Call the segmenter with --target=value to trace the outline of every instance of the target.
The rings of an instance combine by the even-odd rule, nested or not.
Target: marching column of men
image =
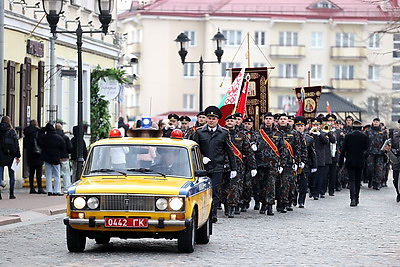
[[[294,205],[304,209],[307,192],[314,201],[324,197],[327,192],[332,196],[343,188],[351,188],[351,207],[357,206],[359,202],[359,193],[358,178],[354,178],[354,167],[351,162],[343,165],[343,159],[352,153],[348,151],[350,139],[346,141],[346,136],[352,133],[354,128],[368,140],[367,151],[354,152],[362,155],[362,166],[358,163],[357,167],[363,170],[357,173],[357,177],[363,173],[364,182],[368,182],[368,187],[377,190],[386,185],[389,163],[382,146],[390,136],[393,144],[391,150],[393,154],[400,157],[400,129],[387,131],[380,122],[379,118],[374,119],[371,128],[367,124],[360,132],[358,120],[357,126],[353,126],[354,120],[351,116],[346,117],[344,126],[334,115],[320,116],[308,122],[303,116],[291,117],[284,113],[280,114],[265,113],[259,130],[254,130],[254,121],[250,118],[243,118],[242,114],[236,113],[225,118],[226,127],[222,127],[217,123],[223,114],[216,106],[211,106],[197,114],[197,120],[194,126],[188,127],[190,120],[188,116],[180,117],[173,113],[168,116],[170,122],[163,130],[165,137],[169,136],[173,129],[180,128],[184,133],[185,138],[198,142],[204,158],[203,162],[213,185],[213,196],[212,221],[217,222],[217,208],[223,203],[225,210],[225,215],[231,218],[249,209],[251,198],[255,201],[254,210],[259,210],[260,214],[274,215],[273,206],[275,205],[278,212],[285,213],[293,210]],[[393,175],[397,196],[396,201],[400,202],[399,182],[400,164],[393,164]],[[341,155],[343,148],[346,155]]]

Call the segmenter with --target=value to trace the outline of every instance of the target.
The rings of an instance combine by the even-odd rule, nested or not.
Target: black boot
[[[226,204],[224,204],[224,212],[225,216],[228,216],[229,212],[229,206]]]
[[[290,204],[289,203],[286,207],[286,210],[289,211],[293,211],[293,206]]]
[[[350,206],[353,207],[357,206],[357,204],[355,199],[351,199],[351,201]]]
[[[241,212],[247,212],[247,203],[243,203],[241,206]]]
[[[1,192],[0,194],[0,201],[2,199]]]
[[[261,214],[265,214],[267,209],[267,205],[263,203],[262,204],[261,208],[259,212]]]
[[[234,214],[235,214],[239,215],[240,213],[240,209],[238,204],[237,206],[235,206]]]
[[[397,194],[396,201],[397,203],[400,202],[400,194]]]
[[[32,188],[31,186],[30,190],[30,194],[38,194],[38,192],[34,189],[36,188]]]
[[[267,209],[267,215],[272,216],[274,215],[273,211],[272,206],[271,204],[268,204]]]
[[[234,216],[235,206],[229,206],[228,213],[228,218],[234,218]]]
[[[38,190],[38,194],[47,194],[47,193],[43,188],[39,187]]]
[[[260,203],[256,201],[255,203],[254,210],[259,210],[260,208]]]
[[[15,198],[14,192],[15,191],[11,190],[10,191],[9,199],[15,199],[16,197]]]

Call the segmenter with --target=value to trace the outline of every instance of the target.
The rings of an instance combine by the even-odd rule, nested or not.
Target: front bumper
[[[157,220],[148,220],[148,226],[153,226],[159,228],[164,228],[167,226],[188,227],[190,226],[192,222],[192,218],[187,219],[183,220],[164,220],[164,218],[160,218]],[[96,219],[95,217],[91,217],[88,219],[72,219],[68,217],[65,217],[63,221],[65,225],[85,225],[90,227],[103,226],[104,226],[106,220],[102,219]]]

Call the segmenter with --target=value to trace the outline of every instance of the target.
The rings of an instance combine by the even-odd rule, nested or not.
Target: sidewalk
[[[9,199],[9,194],[8,187],[1,190],[2,200],[0,200],[0,226],[21,222],[23,222],[47,216],[64,213],[66,212],[66,200],[65,196],[49,196],[46,194],[29,194],[29,188],[16,189],[15,192],[16,199]]]

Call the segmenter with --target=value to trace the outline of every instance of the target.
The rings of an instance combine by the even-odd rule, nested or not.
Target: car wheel
[[[197,214],[195,210],[194,209],[192,216],[192,222],[189,227],[188,227],[178,235],[178,248],[179,252],[187,253],[191,253],[195,250],[194,249],[196,237],[197,223]]]
[[[69,251],[72,252],[83,252],[85,248],[86,242],[86,236],[79,230],[74,229],[70,226],[67,226],[66,232],[67,242],[67,246]]]
[[[196,237],[196,243],[201,244],[208,244],[209,242],[212,229],[212,222],[210,218],[211,217],[209,217],[202,227],[201,227],[197,230]]]
[[[95,237],[96,244],[108,244],[110,241],[110,237],[97,237],[96,239]]]

